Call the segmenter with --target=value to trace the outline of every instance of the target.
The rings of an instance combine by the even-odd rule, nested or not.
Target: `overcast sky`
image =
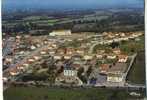
[[[116,7],[114,6],[119,7],[119,6],[122,7],[128,7],[126,6],[135,7],[143,7],[144,3],[144,0],[2,0],[3,7],[5,8],[9,7],[16,8],[30,7],[37,8],[37,7],[44,8],[42,7],[47,8],[57,8],[61,7],[66,8],[87,8],[85,7],[89,8],[92,7],[96,8],[105,7]]]

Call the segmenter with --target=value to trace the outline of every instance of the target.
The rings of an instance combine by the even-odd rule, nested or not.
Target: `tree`
[[[89,77],[92,71],[92,66],[90,66],[87,71],[86,73],[88,78]]]
[[[51,65],[49,66],[48,67],[48,72],[47,70],[48,76],[48,80],[51,85],[55,82],[56,74],[55,69],[55,65]]]
[[[87,83],[87,78],[83,75],[82,75],[84,71],[84,68],[82,66],[78,71],[77,76],[78,74],[79,80],[80,78],[83,83]]]
[[[84,68],[82,67],[80,68],[79,69],[77,75],[80,76],[82,76],[80,75],[84,72]]]
[[[118,42],[114,42],[109,45],[113,48],[115,48],[119,47],[119,43]]]

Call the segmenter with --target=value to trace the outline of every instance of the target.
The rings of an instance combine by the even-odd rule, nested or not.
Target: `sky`
[[[30,8],[40,8],[57,9],[73,9],[80,8],[78,9],[83,8],[102,8],[123,7],[143,7],[144,5],[144,0],[2,0],[2,7],[5,9],[9,8],[13,9]]]

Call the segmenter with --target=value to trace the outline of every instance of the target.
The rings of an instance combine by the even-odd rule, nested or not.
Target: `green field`
[[[60,20],[57,19],[54,19],[46,21],[48,22],[48,25],[53,25],[58,21]]]
[[[128,54],[132,54],[131,55],[137,52],[143,51],[145,48],[145,39],[144,35],[138,38],[141,39],[139,41],[131,40],[126,42],[122,42],[120,45],[120,49],[124,52]]]
[[[137,41],[129,41],[129,44],[128,42],[126,43],[122,43],[122,45],[120,47],[123,51],[129,54],[134,54],[132,53],[138,52],[138,54],[130,71],[127,78],[127,81],[132,83],[141,84],[145,84],[145,51],[144,53],[145,45],[145,40],[144,35],[139,38],[141,40]]]
[[[118,90],[102,89],[94,88],[80,89],[76,88],[72,89],[54,88],[49,88],[41,87],[43,88],[29,87],[11,87],[5,91],[4,94],[4,100],[129,100],[131,98],[125,90]],[[135,98],[132,99],[135,100]]]
[[[140,52],[137,56],[135,61],[129,73],[127,78],[128,82],[140,84],[145,84],[145,53],[144,52]]]

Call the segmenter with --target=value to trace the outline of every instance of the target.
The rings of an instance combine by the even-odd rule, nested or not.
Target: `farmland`
[[[137,57],[129,73],[128,78],[128,82],[139,84],[145,84],[145,53],[144,52],[140,52]]]
[[[17,33],[22,32],[26,34],[28,33],[32,34],[31,33],[32,30],[36,30],[36,33],[34,34],[39,34],[38,30],[43,30],[42,35],[47,34],[53,30],[54,29],[71,29],[73,33],[74,32],[93,32],[100,33],[106,31],[112,31],[116,32],[125,31],[125,32],[130,31],[140,31],[144,29],[144,16],[142,13],[142,11],[136,12],[132,9],[125,10],[125,13],[124,11],[118,12],[111,9],[109,10],[103,9],[105,10],[99,10],[91,11],[85,10],[87,11],[73,11],[57,12],[53,13],[49,12],[39,12],[36,14],[32,13],[28,13],[28,15],[24,15],[24,13],[17,12],[19,13],[19,15],[16,13],[12,14],[12,16],[3,16],[2,27],[3,25],[3,33]]]

